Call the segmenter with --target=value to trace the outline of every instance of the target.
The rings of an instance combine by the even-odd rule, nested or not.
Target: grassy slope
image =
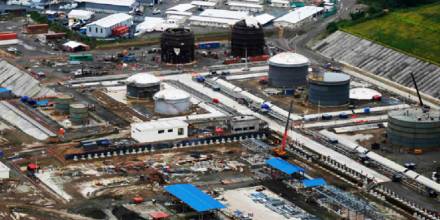
[[[390,13],[388,15],[351,26],[342,28],[343,30],[383,44],[400,50],[435,63],[440,64],[440,3],[438,3],[415,8],[400,10]]]

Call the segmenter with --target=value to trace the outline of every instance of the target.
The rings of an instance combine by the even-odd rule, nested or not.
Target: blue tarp
[[[7,92],[11,92],[11,90],[3,87],[0,87],[0,93]]]
[[[225,208],[225,206],[207,194],[203,192],[194,186],[190,184],[177,184],[173,185],[165,186],[164,189],[169,193],[176,197],[185,203],[198,212],[201,212]]]
[[[49,101],[47,100],[39,100],[41,101],[37,101],[37,105],[40,106],[47,106]]]
[[[274,157],[272,158],[267,160],[266,163],[268,165],[286,174],[290,175],[297,172],[304,172],[304,169],[300,167],[294,165],[278,157]]]
[[[324,179],[320,178],[315,178],[317,179],[306,179],[302,181],[304,187],[306,188],[320,186],[326,185],[326,181]]]

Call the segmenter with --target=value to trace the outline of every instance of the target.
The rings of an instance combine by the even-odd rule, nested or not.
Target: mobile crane
[[[287,153],[285,149],[286,147],[288,135],[288,130],[290,119],[290,117],[292,109],[293,101],[291,101],[290,105],[287,119],[286,123],[285,128],[282,139],[281,146],[274,148],[273,151],[274,155],[278,157],[285,158],[287,157]]]

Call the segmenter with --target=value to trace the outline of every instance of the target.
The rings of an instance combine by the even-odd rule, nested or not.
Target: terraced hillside
[[[346,63],[379,76],[390,80],[404,86],[413,87],[413,83],[411,79],[410,72],[414,73],[421,91],[436,98],[440,98],[440,67],[435,65],[386,47],[368,40],[352,35],[342,31],[337,31],[315,45],[312,48],[324,56],[335,60],[336,61]]]
[[[354,25],[341,28],[345,31],[365,38],[400,50],[421,58],[428,60],[440,65],[440,2],[433,4],[427,5],[416,8],[402,9],[392,12],[384,16]]]

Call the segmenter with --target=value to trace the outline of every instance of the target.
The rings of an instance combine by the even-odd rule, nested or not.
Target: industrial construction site
[[[322,219],[371,220],[394,219],[440,220],[440,66],[341,31],[325,34],[329,23],[349,16],[360,5],[351,0],[297,1],[280,0],[210,1],[125,0],[19,1],[0,2],[0,193],[0,219],[105,219],[112,220],[167,219],[313,220]]]

